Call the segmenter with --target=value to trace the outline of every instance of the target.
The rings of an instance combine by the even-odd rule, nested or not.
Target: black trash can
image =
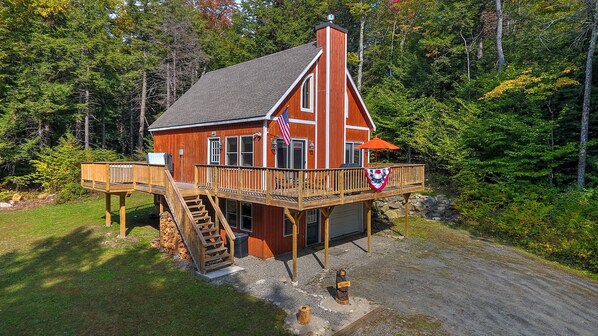
[[[244,233],[239,233],[235,232],[235,241],[234,254],[235,258],[242,258],[247,256],[248,254],[248,234]]]

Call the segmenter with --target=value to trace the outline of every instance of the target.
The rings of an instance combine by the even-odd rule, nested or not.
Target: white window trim
[[[287,235],[286,233],[285,235],[285,221],[288,220],[288,219],[284,213],[283,211],[283,214],[282,227],[283,237],[291,237],[292,235],[292,230],[291,228],[291,233]],[[292,223],[289,224],[291,224],[292,227]],[[288,221],[290,222],[290,220]]]
[[[253,220],[254,210],[253,203],[245,202],[239,202],[239,207],[238,205],[239,213],[239,229],[246,232],[250,232],[250,234],[253,230],[253,224],[255,224]],[[242,212],[243,207],[243,203],[249,204],[251,207],[251,216],[252,226],[250,230],[243,228],[243,210]]]
[[[230,201],[235,203],[236,211],[235,210],[237,219],[235,223],[230,223],[229,221],[229,226],[233,227],[234,228],[238,228],[239,224],[238,225],[239,219],[239,202],[235,200],[227,199],[225,201],[225,217],[227,220],[228,222],[228,216],[229,210],[228,206],[229,202]]]
[[[304,142],[304,161],[306,169],[308,169],[309,165],[308,159],[309,157],[308,153],[309,151],[309,139],[307,138],[291,138],[291,144],[287,147],[289,147],[289,155],[292,155],[290,154],[292,143],[293,145],[293,140],[300,141]],[[278,167],[278,150],[276,150],[274,154],[275,162],[275,168],[280,169],[296,169],[294,168],[282,168]],[[289,166],[292,161],[292,157],[291,159],[290,157]],[[278,138],[281,139],[283,138]]]
[[[240,136],[238,142],[238,160],[239,166],[244,167],[255,167],[254,162],[255,164],[255,147],[253,139],[253,135],[247,135],[243,136]],[[252,161],[250,166],[244,166],[242,162],[242,154],[247,152],[242,152],[242,146],[243,138],[250,138],[250,140],[252,148],[251,155],[252,153]]]
[[[239,166],[240,161],[239,156],[239,137],[237,136],[228,136],[226,137],[225,138],[224,152],[225,156],[225,165],[228,166],[229,166],[228,151],[228,139],[232,139],[233,138],[237,139],[237,164],[233,166]]]
[[[208,150],[207,151],[207,164],[210,164],[212,160],[211,161],[211,157],[212,155],[210,146],[211,140],[218,140],[218,141],[220,144],[220,151],[222,148],[222,144],[220,141],[220,137],[209,137],[207,143]],[[219,153],[219,158],[218,165],[220,165],[221,159],[221,153]]]
[[[314,111],[314,75],[310,73],[302,83],[300,91],[300,107],[302,112],[309,112],[313,113]],[[303,88],[305,84],[308,81],[310,81],[310,95],[309,100],[310,108],[307,109],[303,107]]]

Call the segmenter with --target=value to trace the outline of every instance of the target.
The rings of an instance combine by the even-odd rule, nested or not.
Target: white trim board
[[[366,131],[370,131],[370,128],[361,126],[346,125],[347,130],[348,129],[359,130]]]
[[[282,103],[288,96],[301,80],[312,66],[313,66],[321,55],[322,54],[322,50],[320,50],[316,56],[314,58],[300,74],[293,83],[281,97],[275,104],[268,112],[266,115],[266,118],[271,118],[272,114],[277,110]]]
[[[298,119],[289,118],[289,121],[290,123],[301,124],[315,125],[316,123],[316,122],[312,120],[308,120]]]

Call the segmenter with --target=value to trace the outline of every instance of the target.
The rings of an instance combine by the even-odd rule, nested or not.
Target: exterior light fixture
[[[274,138],[271,143],[271,147],[273,151],[274,149],[274,152],[277,148],[277,140],[278,139]]]
[[[310,141],[309,144],[309,148],[310,152],[313,152],[315,149],[315,145],[313,141]]]

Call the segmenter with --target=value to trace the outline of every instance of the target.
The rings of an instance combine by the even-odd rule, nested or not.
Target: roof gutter
[[[182,129],[189,128],[202,127],[220,125],[232,124],[241,123],[254,122],[268,120],[273,120],[269,117],[255,117],[253,118],[239,119],[211,122],[182,125],[164,127],[150,128],[149,131],[151,132],[162,131]]]

